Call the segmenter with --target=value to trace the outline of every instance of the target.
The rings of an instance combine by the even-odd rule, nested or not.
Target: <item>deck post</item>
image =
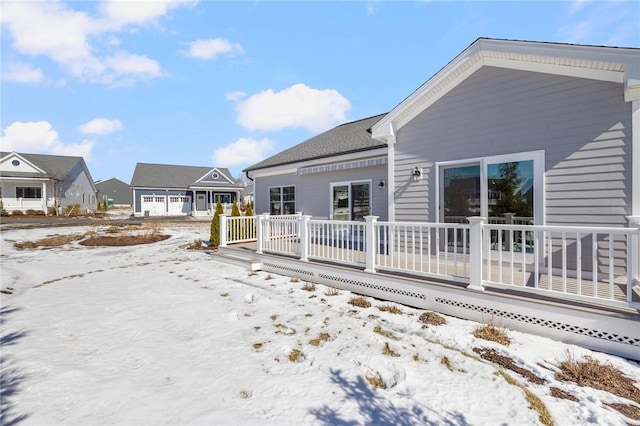
[[[636,285],[640,284],[640,216],[627,216],[628,224],[628,228],[638,228],[639,230],[635,234],[630,236],[630,242],[629,244],[631,249],[632,261],[630,266],[631,268],[631,273],[632,281],[631,285]]]
[[[300,249],[300,260],[307,262],[308,260],[308,254],[310,242],[309,233],[309,224],[311,217],[310,215],[299,214],[298,220],[299,220]]]
[[[374,273],[376,272],[375,267],[375,261],[377,241],[375,230],[375,224],[379,216],[365,216],[364,218],[366,222],[365,225],[365,240],[366,244],[365,249],[365,259],[366,263],[365,272]]]
[[[228,223],[227,222],[227,215],[225,214],[220,214],[219,217],[220,222],[218,223],[220,224],[219,229],[219,247],[227,247],[227,239],[228,235],[227,230]]]
[[[261,254],[263,253],[262,248],[263,248],[265,231],[264,221],[268,218],[269,214],[262,214],[256,216],[256,240],[257,244],[256,253]]]
[[[483,226],[486,220],[484,217],[469,217],[466,219],[470,222],[469,241],[470,276],[469,278],[470,282],[467,288],[477,290],[484,291],[482,284],[482,271],[483,249],[483,243],[482,239],[483,231]]]

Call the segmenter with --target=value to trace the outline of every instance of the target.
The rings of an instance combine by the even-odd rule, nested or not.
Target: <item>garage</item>
[[[166,196],[160,196],[154,195],[152,196],[143,196],[142,198],[141,209],[145,216],[147,215],[152,216],[166,215]]]
[[[191,213],[191,196],[169,196],[168,213],[170,215],[182,215]]]

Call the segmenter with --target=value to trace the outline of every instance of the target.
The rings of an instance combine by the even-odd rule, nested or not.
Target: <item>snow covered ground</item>
[[[208,240],[208,223],[191,223],[164,229],[172,237],[156,244],[128,247],[83,247],[75,243],[59,248],[16,251],[14,241],[35,240],[49,235],[87,232],[83,227],[2,231],[1,236],[2,424],[225,425],[520,425],[539,424],[539,414],[531,408],[522,389],[506,381],[499,366],[481,359],[471,350],[476,347],[493,348],[546,381],[536,385],[513,371],[505,371],[544,403],[557,425],[638,425],[604,403],[635,404],[609,393],[554,379],[554,368],[569,354],[578,358],[588,355],[617,367],[640,386],[640,368],[637,363],[531,335],[509,332],[512,342],[508,347],[472,336],[479,324],[446,316],[447,325],[426,326],[418,319],[424,311],[402,306],[400,315],[379,310],[392,304],[368,298],[373,306],[360,309],[348,303],[355,295],[341,290],[337,295],[319,284],[310,292],[305,283],[262,272],[252,275],[245,269],[220,262],[204,251],[185,249],[194,239]],[[577,402],[551,397],[551,386],[575,395]],[[373,388],[366,377],[380,378],[386,388]],[[382,354],[386,345],[393,353]]]

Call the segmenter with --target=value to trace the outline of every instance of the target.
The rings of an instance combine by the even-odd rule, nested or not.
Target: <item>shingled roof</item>
[[[64,156],[40,154],[18,153],[17,154],[25,160],[31,163],[45,172],[45,177],[60,181],[65,179],[68,173],[79,163],[82,168],[87,172],[89,179],[92,179],[89,173],[83,158],[74,156]],[[43,175],[39,173],[17,172],[13,172],[1,171],[0,176],[5,177],[43,178]],[[6,152],[0,152],[0,159],[12,153]]]
[[[381,114],[375,116],[340,125],[336,127],[279,153],[243,170],[246,172],[276,166],[294,163],[302,161],[322,158],[385,147],[386,143],[372,139],[370,129],[378,121],[386,115]]]
[[[188,188],[194,184],[205,175],[215,168],[222,174],[233,181],[232,176],[227,168],[223,168],[192,166],[173,165],[142,163],[137,163],[131,182],[131,187],[146,188],[176,188],[183,189]],[[214,187],[227,186],[234,189],[239,186],[233,183],[219,182],[214,183],[208,182],[206,183],[198,183],[198,186],[216,186]]]

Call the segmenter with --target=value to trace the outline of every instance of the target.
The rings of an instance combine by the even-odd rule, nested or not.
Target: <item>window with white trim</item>
[[[357,181],[353,182],[340,182],[331,184],[331,218],[334,220],[364,220],[364,217],[370,215],[370,193],[371,181]]]
[[[42,187],[16,187],[16,198],[20,198],[37,199],[42,198]]]
[[[441,162],[436,165],[440,182],[438,186],[439,218],[440,222],[457,223],[466,223],[469,216],[479,216],[486,217],[490,223],[543,224],[543,195],[544,151],[530,152],[451,162]]]
[[[282,187],[273,187],[269,188],[269,196],[270,214],[275,215],[286,215],[295,214],[295,186],[284,186]]]

